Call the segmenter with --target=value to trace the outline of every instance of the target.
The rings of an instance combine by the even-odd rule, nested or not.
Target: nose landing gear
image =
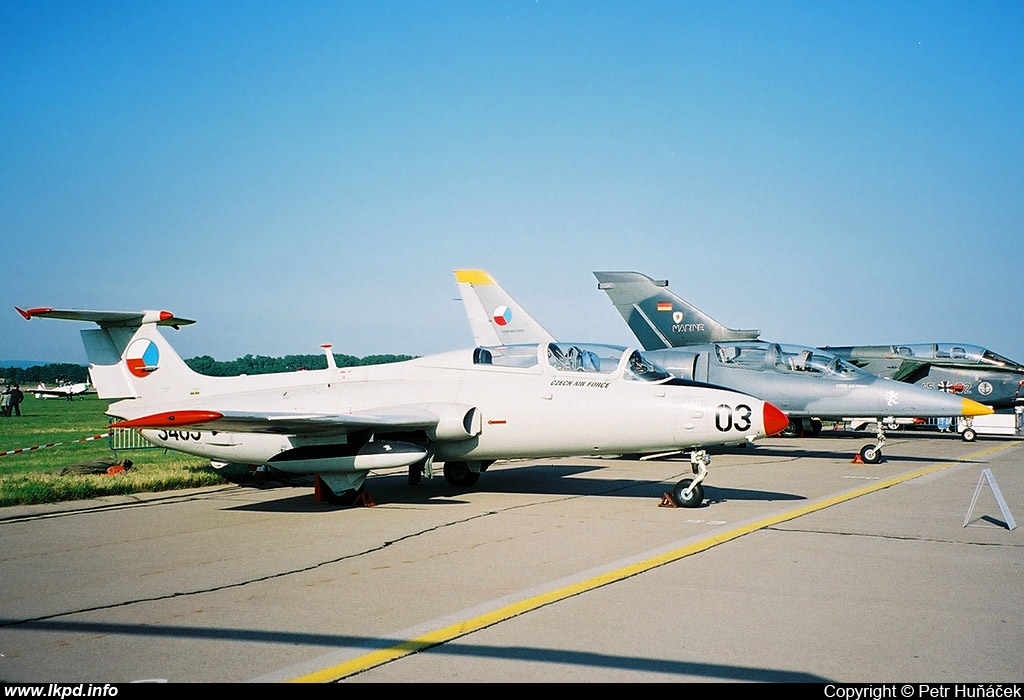
[[[881,449],[885,442],[885,435],[882,421],[877,421],[877,438],[874,444],[864,445],[860,451],[860,456],[864,463],[871,464],[876,464],[881,462],[882,458],[882,453]]]
[[[691,469],[696,476],[683,478],[675,484],[670,495],[672,502],[678,507],[694,508],[700,506],[704,499],[704,491],[702,483],[708,473],[708,469],[711,459],[705,450],[696,450],[690,453]]]

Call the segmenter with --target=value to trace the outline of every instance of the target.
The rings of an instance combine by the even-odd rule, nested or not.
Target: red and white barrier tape
[[[75,440],[34,446],[25,448],[21,448],[4,452],[0,452],[0,457],[59,446],[107,438],[112,434],[108,432]]]

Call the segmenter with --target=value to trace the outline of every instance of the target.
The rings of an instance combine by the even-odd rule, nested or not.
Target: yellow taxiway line
[[[1017,441],[990,448],[964,457],[959,460],[934,465],[779,514],[709,537],[697,542],[582,581],[531,597],[495,610],[439,629],[324,669],[288,681],[312,683],[336,681],[369,669],[444,643],[546,605],[616,582],[700,552],[758,530],[783,522],[968,461],[982,457],[1023,443]]]

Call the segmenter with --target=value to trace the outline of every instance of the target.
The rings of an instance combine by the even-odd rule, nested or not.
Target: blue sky
[[[445,2],[198,2],[61,2],[0,0],[0,358],[86,362],[77,331],[85,324],[20,319],[13,306],[168,310],[199,322],[170,337],[182,356],[313,353],[326,341],[348,354],[440,352],[473,344],[451,271],[471,267],[487,269],[550,331],[561,338],[632,344],[632,336],[594,280],[591,270],[638,270],[670,281],[673,290],[731,327],[760,328],[765,339],[809,345],[949,341],[979,344],[1021,361],[1024,194],[1024,6],[1017,2]]]

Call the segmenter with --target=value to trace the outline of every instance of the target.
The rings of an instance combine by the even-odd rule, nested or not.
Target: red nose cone
[[[777,434],[784,430],[790,423],[787,415],[770,403],[765,401],[763,411],[763,422],[766,435],[769,436]]]

